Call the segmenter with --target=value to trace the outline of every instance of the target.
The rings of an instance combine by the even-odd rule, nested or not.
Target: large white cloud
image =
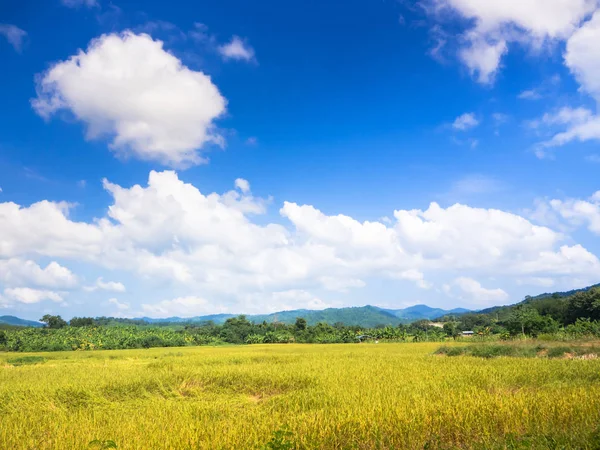
[[[0,283],[8,286],[31,285],[39,287],[57,288],[61,289],[68,288],[74,288],[78,283],[77,277],[67,268],[62,266],[56,262],[49,263],[45,268],[41,268],[37,263],[31,260],[25,260],[14,258],[0,260]]]
[[[510,296],[503,290],[499,288],[491,289],[485,288],[477,281],[471,278],[465,277],[459,277],[452,282],[452,283],[444,285],[444,290],[448,295],[455,296],[462,299],[466,298],[471,304],[488,305],[491,303],[497,304],[506,301]]]
[[[109,281],[105,282],[102,277],[99,277],[93,285],[84,287],[84,290],[91,292],[98,290],[101,290],[113,292],[125,292],[126,288],[123,283],[119,282]]]
[[[598,7],[598,0],[430,0],[428,10],[433,12],[439,20],[447,19],[449,11],[469,20],[470,25],[463,36],[464,43],[459,53],[463,61],[481,83],[488,83],[494,80],[494,76],[500,67],[502,57],[508,50],[507,44],[513,42],[523,44],[531,48],[539,48],[548,42],[567,39],[578,27],[581,22]]]
[[[541,203],[538,207],[550,209],[572,226],[586,226],[592,233],[600,235],[600,190],[588,199],[577,199],[569,198],[564,200],[554,199],[546,203]]]
[[[222,145],[223,139],[216,129],[214,121],[225,112],[226,101],[208,76],[201,72],[190,70],[177,58],[163,49],[163,43],[145,34],[128,33],[104,35],[91,41],[86,51],[81,51],[67,60],[56,63],[45,73],[37,77],[37,97],[32,104],[37,113],[47,118],[62,110],[69,111],[87,126],[87,137],[91,139],[104,135],[113,136],[111,147],[120,155],[158,161],[173,166],[196,164],[203,162],[200,150],[209,143]]]
[[[600,276],[600,261],[582,246],[565,244],[566,236],[545,226],[538,226],[523,217],[500,210],[477,208],[459,204],[444,208],[433,202],[426,210],[397,210],[391,223],[376,221],[361,222],[347,215],[327,215],[313,206],[284,202],[280,210],[282,224],[255,217],[266,212],[267,201],[252,196],[247,184],[236,182],[240,189],[222,193],[203,194],[195,186],[185,183],[173,172],[151,172],[146,186],[137,185],[127,188],[105,181],[104,186],[113,198],[106,216],[89,222],[76,222],[69,219],[69,205],[44,201],[25,207],[10,203],[0,203],[0,258],[59,258],[127,272],[142,279],[144,283],[168,282],[184,294],[173,300],[145,303],[144,313],[157,316],[163,313],[178,314],[186,308],[197,313],[206,312],[252,310],[254,304],[267,311],[269,304],[311,307],[332,304],[329,297],[312,295],[312,290],[331,291],[333,299],[355,288],[367,288],[372,279],[407,280],[424,289],[431,288],[431,279],[468,277],[477,281],[491,277],[529,279],[552,278],[594,279]],[[479,297],[493,302],[496,298],[481,291]]]
[[[26,287],[21,287],[17,288],[6,288],[4,291],[4,295],[7,299],[26,304],[34,304],[46,300],[50,300],[59,303],[63,301],[63,295],[57,292],[46,290],[39,290]]]
[[[600,50],[597,45],[600,40],[600,12],[596,12],[590,20],[585,23],[568,39],[564,56],[565,63],[581,86],[581,90],[594,98],[597,104],[600,102]],[[541,120],[548,125],[564,126],[566,128],[558,132],[548,141],[541,144],[541,147],[551,147],[563,145],[573,141],[600,140],[600,116],[589,109],[581,108],[564,108],[557,113],[545,117]],[[548,117],[560,119],[550,123],[546,120]]]

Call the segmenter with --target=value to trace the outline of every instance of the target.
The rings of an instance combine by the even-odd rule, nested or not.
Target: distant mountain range
[[[340,322],[346,325],[358,325],[364,327],[374,327],[380,325],[389,325],[393,326],[409,323],[420,320],[431,320],[451,315],[459,315],[474,312],[481,314],[488,314],[506,310],[517,305],[552,297],[557,298],[568,297],[578,292],[600,286],[599,284],[566,292],[546,293],[531,297],[526,297],[523,301],[511,306],[498,306],[476,311],[460,308],[449,310],[437,308],[432,308],[426,305],[417,305],[402,309],[387,309],[369,305],[360,307],[331,308],[323,310],[309,310],[303,309],[277,312],[272,314],[246,315],[247,319],[256,323],[266,322],[270,323],[275,322],[291,324],[299,317],[306,319],[309,325],[314,325],[320,322],[325,322],[332,325]],[[190,323],[211,321],[217,324],[222,324],[228,319],[240,314],[215,314],[188,318],[174,317],[155,319],[146,317],[135,319],[144,321],[148,323]],[[39,322],[21,319],[13,316],[0,316],[0,325],[40,327],[44,325]]]
[[[0,316],[0,324],[10,325],[14,326],[37,327],[41,327],[44,325],[41,323],[36,321],[32,321],[23,319],[13,316]]]
[[[408,323],[424,319],[431,320],[445,315],[466,313],[470,310],[460,308],[451,310],[445,310],[424,305],[418,305],[403,309],[385,309],[369,305],[362,307],[330,308],[323,310],[308,310],[304,309],[278,312],[264,315],[246,315],[247,319],[256,323],[260,323],[264,321],[268,323],[276,322],[289,324],[294,323],[298,317],[306,318],[308,325],[314,325],[320,322],[325,322],[332,325],[339,322],[349,325],[359,325],[365,327],[374,327],[378,325],[390,325],[395,326],[402,323]],[[221,314],[217,315],[198,316],[189,318],[172,317],[163,319],[155,319],[144,317],[140,319],[150,323],[163,323],[167,322],[182,323],[212,321],[217,324],[222,324],[229,318],[238,316],[236,314]]]

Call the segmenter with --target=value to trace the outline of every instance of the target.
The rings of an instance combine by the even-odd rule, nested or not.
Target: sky
[[[579,288],[600,282],[600,114],[600,0],[365,0],[296,2],[223,0],[188,1],[82,0],[10,0],[0,3],[0,313],[38,320],[41,315],[140,317],[187,317],[217,313],[267,313],[283,310],[372,305],[395,309],[423,303],[435,307],[476,309],[517,302],[527,295]]]

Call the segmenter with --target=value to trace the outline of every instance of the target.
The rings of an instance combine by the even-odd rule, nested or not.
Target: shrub
[[[28,365],[39,364],[43,363],[47,360],[45,358],[38,356],[25,356],[23,357],[13,358],[7,360],[7,363],[16,366]]]

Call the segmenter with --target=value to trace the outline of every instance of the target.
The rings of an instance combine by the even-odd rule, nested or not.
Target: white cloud
[[[162,301],[156,304],[142,304],[143,313],[151,317],[163,318],[171,316],[190,317],[212,313],[215,313],[215,309],[219,308],[215,305],[211,305],[211,303],[205,299],[198,297],[191,296],[187,297],[183,297]]]
[[[396,210],[391,221],[359,221],[347,215],[328,215],[313,206],[284,202],[280,209],[281,223],[270,222],[266,216],[254,220],[254,215],[266,213],[266,202],[239,189],[221,194],[203,194],[195,186],[182,182],[175,172],[152,172],[145,186],[120,187],[107,181],[103,184],[113,199],[105,216],[86,223],[70,220],[68,204],[43,201],[27,207],[0,202],[0,258],[60,258],[141,277],[145,284],[170,283],[177,289],[177,299],[156,302],[149,297],[143,313],[158,316],[164,314],[196,314],[221,311],[265,310],[271,305],[317,305],[316,299],[322,298],[323,304],[331,304],[330,295],[324,297],[321,292],[334,291],[336,295],[369,285],[374,279],[405,280],[425,289],[431,287],[431,280],[459,271],[464,276],[476,280],[482,277],[515,278],[592,279],[600,277],[600,261],[582,246],[565,244],[566,236],[548,227],[535,225],[521,216],[500,210],[477,208],[459,204],[444,208],[433,202],[426,210]],[[277,292],[312,292],[319,289],[319,295],[303,296],[285,303]],[[117,286],[100,279],[98,285]]]
[[[35,262],[31,260],[25,260],[14,258],[9,259],[0,260],[0,281],[5,285],[15,286],[24,285],[32,285],[40,287],[57,288],[61,289],[74,287],[78,285],[77,277],[68,269],[55,262],[51,262],[43,269]]]
[[[600,116],[595,115],[591,110],[584,108],[573,108],[565,107],[557,112],[545,114],[541,119],[530,122],[531,128],[537,128],[544,126],[551,129],[557,126],[567,126],[566,130],[555,134],[550,140],[540,143],[538,147],[542,149],[545,148],[561,146],[575,140],[584,141],[600,139]]]
[[[59,293],[47,290],[39,290],[26,287],[19,288],[8,288],[4,289],[4,294],[7,299],[26,304],[32,304],[39,303],[45,300],[50,300],[54,302],[61,303],[63,300],[63,296]]]
[[[586,225],[591,232],[600,235],[600,191],[597,191],[590,199],[586,200],[571,199],[561,200],[554,199],[549,202],[550,207],[570,224],[574,226]]]
[[[249,192],[250,190],[250,185],[248,181],[244,179],[240,178],[239,178],[235,180],[235,187],[239,189],[245,194]]]
[[[84,287],[84,290],[91,292],[98,290],[101,290],[115,292],[125,292],[126,290],[125,286],[121,283],[112,281],[104,282],[102,277],[99,277],[96,281],[94,285]]]
[[[103,135],[114,136],[110,147],[122,156],[158,161],[164,164],[182,166],[205,162],[199,151],[208,143],[223,145],[223,137],[216,131],[214,121],[225,112],[226,101],[208,76],[201,72],[193,71],[183,65],[181,61],[163,49],[163,43],[143,34],[137,35],[128,31],[121,34],[104,35],[90,42],[87,51],[81,51],[67,60],[56,63],[45,73],[37,77],[37,98],[31,101],[34,108],[42,117],[48,118],[61,110],[68,110],[79,120],[87,125],[87,138],[93,139]]]
[[[519,99],[528,100],[538,100],[542,98],[543,97],[540,92],[536,89],[532,89],[530,90],[526,90],[521,92],[518,96]]]
[[[479,124],[479,120],[475,117],[474,113],[465,113],[460,116],[456,118],[452,125],[455,130],[464,131],[477,127]]]
[[[93,7],[98,6],[98,1],[96,0],[61,0],[61,3],[65,6],[72,8],[77,8],[83,6],[90,8]]]
[[[491,43],[478,39],[472,41],[468,46],[460,51],[459,56],[469,69],[472,75],[477,77],[479,82],[485,84],[493,83],[497,72],[500,66],[501,59],[508,50],[506,42],[503,40]]]
[[[243,40],[237,36],[233,36],[230,42],[221,46],[219,46],[218,50],[222,57],[226,60],[240,60],[249,62],[255,60],[255,52],[253,48]]]
[[[0,35],[4,36],[17,53],[21,53],[23,45],[24,40],[28,34],[25,31],[14,25],[8,24],[0,24]]]
[[[493,289],[484,288],[479,282],[471,278],[465,277],[458,277],[450,284],[444,286],[444,290],[450,295],[456,295],[457,297],[465,300],[472,304],[486,305],[497,304],[508,300],[509,296],[505,291],[499,288]]]
[[[565,63],[580,84],[583,90],[593,96],[596,100],[600,100],[600,50],[597,45],[600,40],[600,12],[596,12],[593,17],[574,33],[568,40],[564,57]]]
[[[122,303],[117,300],[119,299],[114,298],[110,298],[108,301],[108,303],[116,306],[118,310],[123,311],[128,310],[130,309],[130,305],[127,303]]]
[[[592,96],[596,101],[600,103],[600,51],[596,43],[600,40],[600,11],[597,11],[590,20],[586,22],[568,39],[564,56],[565,63],[581,86],[580,90]],[[564,108],[560,112],[564,114],[563,120],[557,120],[550,124],[565,126],[565,130],[557,133],[548,141],[541,144],[541,147],[561,146],[573,141],[600,140],[600,116],[585,108]]]
[[[432,7],[427,9],[442,22],[451,16],[449,12],[457,14],[461,17],[469,20],[469,27],[462,37],[463,43],[458,55],[481,83],[491,83],[501,64],[501,59],[508,51],[508,43],[516,43],[524,45],[535,50],[540,49],[543,45],[568,38],[585,18],[595,10],[598,5],[598,0],[431,0],[427,3]]]

